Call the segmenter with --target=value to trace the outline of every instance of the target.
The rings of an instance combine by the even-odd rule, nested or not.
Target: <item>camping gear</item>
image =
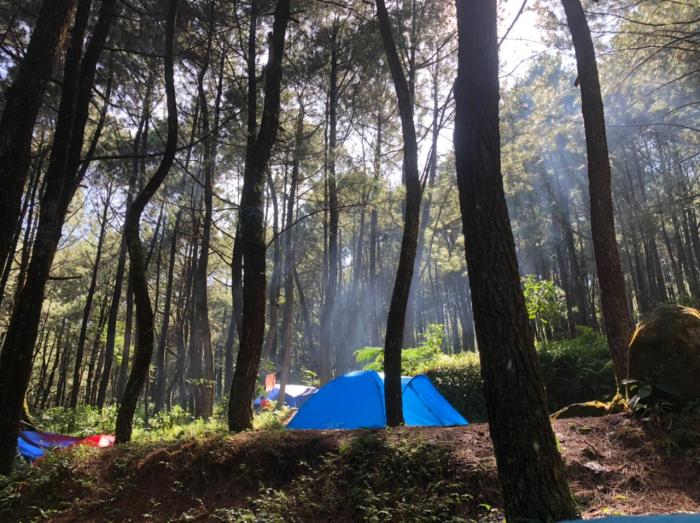
[[[30,461],[34,461],[44,456],[47,450],[65,448],[75,445],[82,445],[101,448],[112,447],[116,438],[112,435],[99,434],[81,438],[64,435],[33,430],[22,430],[18,438],[18,452],[25,458]]]
[[[287,384],[285,387],[285,399],[284,403],[291,408],[299,408],[312,396],[317,392],[318,388],[302,385]],[[254,403],[254,408],[259,409],[264,408],[272,402],[276,402],[279,396],[280,386],[278,383],[267,395],[258,397]]]
[[[375,371],[354,371],[339,377],[326,384],[304,404],[286,427],[292,429],[340,429],[381,428],[386,426],[384,390],[384,375]],[[421,375],[413,377],[402,377],[403,409],[405,424],[411,426],[445,426],[468,425],[467,420],[452,407],[449,403],[435,388],[426,376]]]

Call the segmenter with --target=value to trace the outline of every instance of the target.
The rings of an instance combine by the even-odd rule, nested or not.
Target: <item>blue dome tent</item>
[[[386,426],[386,420],[383,375],[374,371],[354,371],[339,377],[326,384],[302,406],[286,427],[292,429],[342,429],[381,428]],[[405,424],[411,426],[445,426],[468,425],[467,420],[455,410],[435,388],[425,375],[402,378],[403,406]]]

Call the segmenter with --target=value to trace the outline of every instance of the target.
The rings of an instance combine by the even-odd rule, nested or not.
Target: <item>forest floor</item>
[[[370,520],[497,521],[501,503],[492,448],[486,423],[460,428],[403,428],[379,431],[295,431],[271,430],[210,437],[166,444],[137,444],[104,450],[76,449],[45,460],[20,481],[3,489],[0,499],[0,520],[112,521],[351,521]],[[700,512],[700,453],[697,443],[698,427],[671,426],[616,415],[599,418],[574,418],[552,422],[567,466],[570,484],[586,518],[602,515],[685,512]]]

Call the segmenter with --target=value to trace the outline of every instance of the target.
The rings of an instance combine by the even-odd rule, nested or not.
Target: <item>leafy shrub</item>
[[[586,327],[579,327],[579,334],[576,338],[543,343],[538,348],[538,355],[543,378],[547,391],[550,410],[554,411],[573,403],[592,400],[608,400],[615,394],[616,390],[614,375],[607,344],[603,335]]]
[[[486,405],[482,390],[483,382],[481,375],[479,358],[477,354],[472,352],[468,352],[452,356],[443,355],[438,361],[421,369],[419,373],[426,374],[442,395],[469,421],[485,421],[487,417]]]
[[[444,332],[444,327],[440,324],[429,324],[426,330],[421,336],[421,343],[418,347],[402,349],[402,375],[414,375],[419,373],[419,370],[438,361],[441,355],[441,349]],[[383,371],[384,365],[384,357],[383,348],[379,347],[365,347],[355,351],[356,362],[366,370],[370,370]]]
[[[603,336],[589,328],[581,327],[579,336],[573,339],[546,342],[538,345],[538,355],[543,378],[547,391],[549,410],[553,412],[569,404],[597,399],[610,399],[615,393],[615,382],[607,345]],[[486,405],[482,390],[483,384],[478,356],[474,353],[463,353],[455,356],[442,356],[435,362],[419,370],[429,377],[440,392],[456,409],[470,421],[483,421],[487,419]]]
[[[564,291],[560,288],[551,280],[542,280],[538,279],[533,275],[526,275],[522,280],[523,291],[529,318],[545,325],[556,323],[563,315],[564,311]]]
[[[259,430],[270,430],[283,429],[285,420],[291,416],[291,409],[284,407],[282,409],[278,409],[266,411],[263,411],[255,415],[253,422],[254,429]]]
[[[75,409],[57,407],[46,409],[34,415],[34,419],[38,427],[45,431],[71,435],[81,437],[99,433],[112,433],[116,424],[117,406],[112,404],[100,410],[96,407],[88,405],[80,405]],[[134,421],[136,429],[142,426],[142,418],[137,416]]]

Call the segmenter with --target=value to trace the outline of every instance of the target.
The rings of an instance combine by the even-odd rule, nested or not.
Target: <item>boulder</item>
[[[654,311],[637,326],[629,346],[629,377],[645,384],[651,384],[655,391],[678,403],[683,403],[700,398],[700,311],[693,308],[673,305],[659,308]]]

